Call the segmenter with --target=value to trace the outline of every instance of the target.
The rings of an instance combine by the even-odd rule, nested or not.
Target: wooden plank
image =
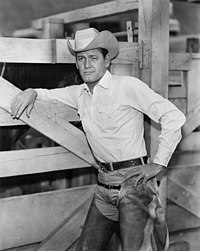
[[[181,72],[181,85],[177,86],[173,85],[174,86],[169,86],[168,93],[168,98],[187,98],[188,95],[187,88],[188,90],[187,85],[187,72],[179,71],[180,74]]]
[[[15,120],[11,117],[10,113],[6,111],[1,108],[0,109],[0,126],[14,126],[23,125],[27,124],[22,121],[20,120]]]
[[[126,23],[127,33],[127,41],[132,43],[133,41],[133,33],[132,22],[131,21],[127,21]]]
[[[0,178],[31,174],[41,173],[48,172],[65,170],[72,169],[89,167],[89,164],[72,153],[62,147],[50,147],[48,148],[29,149],[25,150],[7,151],[0,152]]]
[[[183,137],[185,137],[192,132],[198,127],[200,126],[200,103],[199,103],[187,114],[186,118],[186,122],[183,127],[182,130]]]
[[[64,34],[64,24],[62,19],[45,19],[43,23],[42,37],[43,39],[58,38],[63,38]]]
[[[75,63],[75,57],[69,52],[68,47],[66,43],[66,39],[53,39],[52,42],[52,51],[54,51],[53,57],[52,59],[53,63]]]
[[[112,59],[112,64],[129,64],[138,63],[138,44],[136,43],[123,42],[119,42],[119,53],[115,59],[113,61]],[[55,47],[51,50],[57,51],[56,52],[53,59],[54,64],[55,63],[75,63],[75,57],[72,56],[68,50],[66,44],[66,39],[54,39],[54,44],[53,42],[52,47]]]
[[[188,73],[188,110],[189,112],[194,109],[197,104],[200,103],[200,90],[199,85],[200,77],[199,79],[200,73],[200,53],[196,53],[197,55],[195,58],[193,55],[195,55],[196,54],[192,54],[192,64],[191,70]]]
[[[200,151],[185,151],[183,152],[175,152],[172,157],[169,163],[169,166],[173,166],[182,165],[190,167],[192,165],[200,165]]]
[[[168,98],[187,98],[188,94],[187,89],[188,91],[187,84],[187,72],[185,71],[175,71],[180,73],[179,77],[180,79],[180,84],[178,85],[170,85],[168,89]],[[174,71],[169,71],[169,73],[172,72],[176,72]]]
[[[198,198],[200,194],[200,162],[199,165],[193,165],[187,166],[189,165],[182,166],[178,166],[172,167],[167,170],[167,174],[168,178],[175,182],[181,186],[185,188],[184,189],[197,196]]]
[[[1,62],[26,63],[75,63],[75,58],[71,54],[68,49],[66,45],[66,39],[36,39],[14,38],[8,38],[0,37],[0,46]],[[190,54],[174,53],[170,53],[169,60],[170,58],[169,65],[170,70],[189,70],[190,68],[192,58]],[[137,47],[137,43],[132,43],[132,47],[134,47],[124,53],[122,48],[121,54],[125,54],[122,58],[119,56],[112,62],[129,63],[138,60],[137,54],[136,53],[138,49]],[[120,47],[123,48],[124,44],[128,44],[128,48],[131,47],[130,43],[126,42],[120,42]],[[131,53],[131,49],[135,49],[136,51]],[[51,52],[56,49],[55,53]]]
[[[58,226],[62,223],[64,219],[68,218],[84,201],[88,201],[87,206],[89,209],[90,203],[88,199],[92,200],[93,193],[96,185],[87,186],[56,191],[23,196],[1,199],[0,204],[1,211],[0,218],[1,226],[0,224],[1,249],[5,249],[12,248],[42,241],[45,238]]]
[[[154,90],[159,93],[164,97],[168,97],[168,87],[169,65],[169,1],[164,0],[148,1],[141,0],[139,3],[139,32],[140,58],[141,63],[140,66],[142,69],[140,73],[140,78],[150,86]],[[147,142],[148,151],[152,159],[153,159],[157,151],[159,142],[158,141],[158,137],[160,133],[160,127],[155,123],[151,120],[151,126],[146,128],[147,136],[150,140],[150,142]],[[166,177],[163,177],[160,188],[160,190],[163,206],[166,202]],[[165,59],[163,62],[163,57]]]
[[[194,59],[200,59],[200,53],[191,53],[191,57]]]
[[[173,204],[170,201],[170,205],[168,202],[167,207],[166,214],[167,224],[169,231],[170,232],[174,232],[189,229],[193,228],[200,227],[200,219],[193,215],[189,212],[180,207],[180,206]]]
[[[80,236],[82,229],[88,210],[88,204],[90,204],[91,200],[89,197],[87,200],[86,200],[77,208],[58,226],[44,239],[36,250],[39,251],[60,251],[67,250]]]
[[[168,181],[167,192],[167,198],[183,208],[192,214],[199,218],[200,218],[200,198],[186,190],[184,186],[182,186],[173,180],[173,182],[169,177]]]
[[[34,243],[36,244],[32,244],[23,246],[15,247],[17,248],[6,249],[6,251],[35,251],[38,245],[38,243]]]
[[[78,121],[80,120],[76,110],[74,108],[67,106],[64,104],[58,101],[48,101],[48,107],[47,107],[49,116],[52,116],[54,112],[54,108],[57,112],[57,116],[58,116],[70,122]],[[11,116],[9,112],[0,108],[0,126],[13,126],[20,125],[24,125],[27,124],[20,120],[14,120]]]
[[[177,148],[180,151],[200,151],[200,131],[196,131],[198,132],[193,132],[188,135],[182,139]]]
[[[182,86],[170,86],[169,88],[168,97],[171,98],[175,99],[178,98],[185,98],[186,100],[187,96],[187,86],[185,84]]]
[[[189,243],[185,241],[181,241],[183,242],[178,242],[170,243],[168,251],[186,251],[190,250]]]
[[[35,39],[13,38],[0,38],[0,46],[1,62],[24,63],[56,63],[54,62],[61,63],[75,63],[75,58],[70,53],[66,44],[66,39]],[[54,59],[58,54],[58,60]],[[57,61],[61,59],[61,62]],[[60,50],[61,44],[62,46]],[[64,55],[61,54],[64,53]]]
[[[24,63],[75,63],[75,57],[71,55],[66,44],[66,39],[34,39],[12,38],[0,38],[0,46],[1,62]],[[114,64],[132,64],[138,62],[138,47],[137,43],[119,42],[120,50],[118,56],[111,62]]]
[[[1,37],[0,40],[0,53],[1,57],[0,61],[2,62],[23,63],[52,63],[51,41],[51,40],[38,39],[34,39],[12,38],[7,38]]]
[[[42,29],[43,25],[43,21],[47,19],[63,19],[65,24],[74,23],[85,21],[91,21],[91,19],[95,19],[96,18],[110,16],[122,13],[129,12],[133,10],[138,9],[138,0],[119,0],[117,1],[113,1],[96,5],[79,9],[63,13],[50,16],[40,19],[36,20],[32,22],[32,26],[36,29]]]
[[[171,233],[170,238],[170,243],[183,242],[189,243],[189,249],[186,250],[189,251],[196,251],[200,250],[200,241],[199,243],[200,235],[200,228],[194,228],[187,231],[180,231],[173,233]]]
[[[170,101],[179,109],[185,114],[187,114],[187,99],[185,98],[169,98]]]
[[[53,115],[48,113],[48,103],[39,101],[35,103],[34,108],[29,119],[26,114],[22,114],[21,119],[23,121],[46,136],[53,140],[59,144],[72,152],[90,164],[95,166],[95,161],[87,142],[84,133],[69,123],[63,118],[58,116],[55,109]],[[2,97],[0,101],[0,107],[10,112],[11,103],[13,99],[20,91],[18,88],[14,86],[9,82],[2,78],[0,78],[0,85],[1,83],[0,93]]]
[[[196,53],[192,54],[192,64],[191,70],[188,73],[188,110],[189,111],[193,110],[195,107],[200,101],[200,90],[199,85],[200,67],[200,53]],[[197,54],[197,55],[195,58],[193,55],[194,55]]]
[[[191,69],[192,56],[188,53],[170,53],[169,56],[169,70],[174,70],[187,71]]]
[[[183,71],[169,71],[169,86],[182,86],[183,84],[183,79],[184,81],[183,75]]]

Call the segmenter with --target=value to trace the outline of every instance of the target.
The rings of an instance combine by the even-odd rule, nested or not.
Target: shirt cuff
[[[42,100],[43,98],[43,93],[42,89],[33,89],[37,92],[37,96],[36,99],[38,100]]]

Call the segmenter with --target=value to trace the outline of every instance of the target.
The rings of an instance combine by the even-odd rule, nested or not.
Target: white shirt
[[[89,143],[95,156],[99,161],[106,162],[112,162],[126,160],[144,156],[147,154],[144,138],[143,112],[156,122],[161,124],[161,132],[159,138],[159,146],[153,162],[166,167],[175,149],[181,138],[181,128],[185,121],[185,115],[179,110],[169,101],[156,93],[143,82],[136,78],[128,76],[116,76],[112,75],[107,71],[103,77],[94,88],[92,95],[86,84],[77,85],[68,87],[49,90],[45,89],[35,89],[38,94],[37,99],[41,99],[45,100],[56,99],[64,103],[77,109],[85,132]]]

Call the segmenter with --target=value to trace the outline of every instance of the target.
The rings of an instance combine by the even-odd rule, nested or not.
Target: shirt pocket
[[[105,105],[97,107],[96,108],[95,115],[95,119],[97,124],[101,129],[103,131],[109,131],[113,130],[118,127],[119,108],[119,107],[118,103],[113,105]]]

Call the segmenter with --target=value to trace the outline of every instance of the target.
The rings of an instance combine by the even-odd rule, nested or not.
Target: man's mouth
[[[84,72],[85,75],[90,75],[94,73],[95,72]]]

